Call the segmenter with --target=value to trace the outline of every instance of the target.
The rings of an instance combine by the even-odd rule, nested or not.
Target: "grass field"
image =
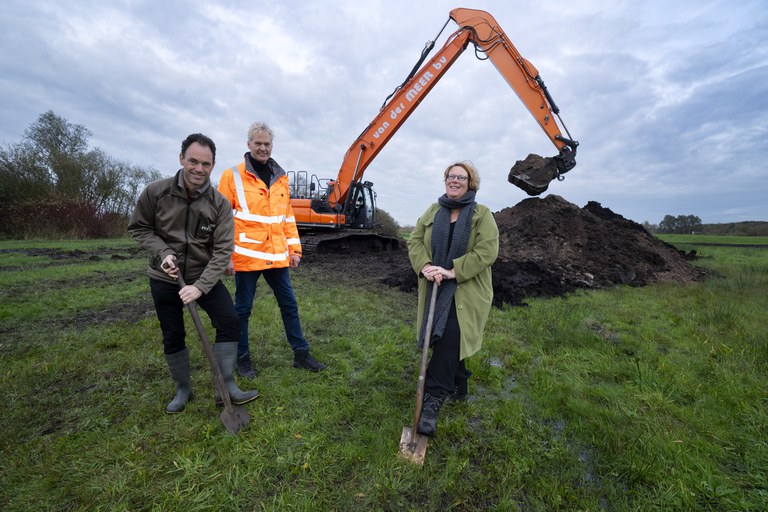
[[[664,239],[699,253],[697,263],[715,271],[715,277],[693,285],[670,284],[574,293],[566,298],[529,300],[529,307],[492,310],[483,350],[469,360],[471,401],[445,405],[423,468],[397,457],[401,428],[411,423],[419,353],[414,344],[415,297],[384,287],[358,286],[333,277],[318,283],[300,269],[293,274],[304,330],[316,356],[330,367],[319,375],[293,369],[275,301],[261,282],[251,321],[252,348],[261,398],[249,406],[252,423],[235,437],[225,432],[213,403],[210,375],[191,321],[187,322],[195,395],[182,415],[162,413],[173,394],[144,271],[145,259],[132,241],[0,241],[0,385],[5,402],[0,430],[0,509],[5,511],[134,510],[462,510],[759,511],[768,503],[768,292],[768,249],[701,245],[719,242],[678,236]]]

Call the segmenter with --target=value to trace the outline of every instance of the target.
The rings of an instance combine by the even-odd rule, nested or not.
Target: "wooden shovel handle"
[[[425,385],[425,376],[428,363],[428,352],[430,344],[432,328],[434,317],[434,313],[439,284],[434,282],[429,306],[427,322],[425,328],[425,333],[422,350],[416,396],[416,400],[412,433],[412,437],[415,438],[418,424],[420,418],[423,401]]]

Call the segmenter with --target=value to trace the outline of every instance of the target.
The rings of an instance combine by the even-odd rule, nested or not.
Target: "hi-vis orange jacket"
[[[283,268],[290,266],[290,255],[301,255],[301,247],[299,235],[290,201],[288,176],[274,159],[270,158],[267,163],[272,172],[271,183],[267,185],[256,175],[246,154],[244,162],[235,167],[228,168],[224,171],[218,186],[219,191],[232,204],[235,227],[235,246],[232,260],[236,271],[258,271],[273,268]]]

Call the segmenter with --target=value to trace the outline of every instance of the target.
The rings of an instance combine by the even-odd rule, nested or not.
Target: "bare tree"
[[[128,215],[133,207],[140,191],[145,184],[160,177],[159,172],[153,169],[146,169],[114,160],[100,149],[89,149],[88,140],[92,133],[82,125],[71,123],[49,111],[40,116],[25,132],[24,141],[0,151],[0,200],[12,203],[44,198],[51,200],[62,199],[89,204],[101,212]]]
[[[130,215],[140,192],[147,183],[160,178],[159,172],[115,160],[98,148],[90,149],[87,142],[92,133],[82,125],[73,124],[49,111],[40,116],[25,132],[24,140],[0,150],[0,212],[5,218],[6,231],[15,229],[25,235],[39,229],[25,212],[32,208],[57,208],[74,216],[79,212],[83,212],[78,220],[81,225],[90,221],[93,232],[103,232],[104,223],[110,218],[126,219]]]

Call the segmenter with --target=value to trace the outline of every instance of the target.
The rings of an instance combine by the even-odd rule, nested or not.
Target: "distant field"
[[[659,238],[667,242],[677,245],[719,245],[768,247],[768,236],[725,236],[703,235],[685,235],[665,234],[663,235],[655,235]]]

